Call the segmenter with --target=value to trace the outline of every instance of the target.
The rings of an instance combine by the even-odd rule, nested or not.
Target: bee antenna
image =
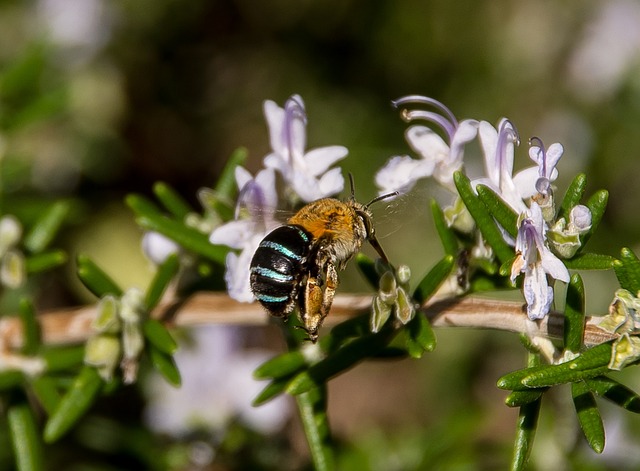
[[[355,186],[353,174],[350,171],[348,175],[349,177],[350,184],[351,190],[351,200],[355,200]]]
[[[373,204],[382,200],[397,196],[399,195],[399,191],[395,191],[373,198],[370,202],[365,205],[365,208],[367,208]]]

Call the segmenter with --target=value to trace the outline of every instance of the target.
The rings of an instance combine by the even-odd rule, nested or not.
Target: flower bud
[[[592,217],[591,212],[587,206],[581,205],[575,205],[571,210],[569,218],[569,225],[568,229],[571,231],[574,231],[581,234],[590,230],[592,222]]]
[[[380,330],[388,320],[390,316],[391,312],[392,306],[382,301],[379,296],[375,296],[373,300],[372,311],[370,322],[370,328],[371,332],[376,333],[380,331]]]
[[[397,300],[395,304],[396,311],[395,314],[398,319],[404,324],[407,324],[415,315],[415,309],[411,299],[403,288],[397,288]]]
[[[391,271],[386,271],[381,277],[379,283],[379,288],[378,295],[381,301],[391,306],[395,301],[397,297],[397,291],[396,293],[397,283],[395,277]]]
[[[99,333],[104,333],[115,334],[119,332],[121,328],[121,321],[119,315],[119,302],[113,295],[107,295],[99,301],[96,309],[97,314],[92,323],[92,328]]]
[[[0,267],[0,281],[2,285],[11,288],[17,288],[23,285],[26,279],[26,273],[25,260],[23,255],[20,251],[14,250],[10,250],[3,255]]]
[[[399,265],[396,271],[396,276],[398,281],[403,285],[409,282],[411,276],[411,272],[410,268],[406,265]]]
[[[89,338],[85,345],[85,351],[84,362],[88,365],[96,367],[100,375],[105,381],[109,381],[112,377],[115,369],[119,361],[121,353],[121,346],[119,340],[116,336],[108,334],[101,334]]]

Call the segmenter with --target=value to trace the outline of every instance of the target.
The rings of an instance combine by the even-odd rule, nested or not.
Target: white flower
[[[141,244],[143,253],[150,261],[156,265],[160,265],[170,256],[180,252],[180,247],[177,243],[165,236],[157,232],[152,231],[144,233]]]
[[[342,146],[330,146],[313,149],[305,153],[306,141],[306,126],[307,120],[303,101],[299,95],[293,95],[286,102],[284,108],[280,108],[275,102],[267,100],[264,104],[264,112],[269,128],[272,152],[265,157],[264,165],[280,172],[288,186],[305,202],[309,202],[339,193],[344,187],[344,179],[339,168],[328,170],[331,165],[347,156],[348,150]]]
[[[520,273],[524,273],[523,291],[527,305],[527,312],[530,320],[541,319],[549,312],[553,298],[553,289],[548,285],[547,274],[553,278],[568,283],[570,274],[565,266],[548,248],[545,243],[546,232],[547,228],[542,215],[542,211],[537,203],[532,202],[531,207],[527,212],[525,217],[521,217],[515,247],[517,256],[512,266],[511,275],[512,283]]]
[[[254,179],[247,170],[239,166],[236,170],[236,181],[240,190],[236,212],[236,219],[214,229],[209,239],[211,243],[224,245],[240,250],[239,254],[231,252],[227,255],[225,278],[229,295],[234,299],[241,302],[252,302],[254,298],[250,288],[250,277],[249,272],[251,259],[260,242],[268,232],[279,225],[273,216],[277,205],[277,195],[275,185],[275,175],[272,169],[261,170]],[[249,217],[240,218],[242,209],[248,209]]]
[[[377,174],[375,179],[381,195],[395,190],[404,193],[410,190],[418,180],[428,176],[432,176],[445,187],[455,191],[453,183],[453,173],[462,168],[464,145],[474,139],[477,133],[478,122],[474,120],[465,120],[458,122],[452,112],[440,102],[431,98],[419,96],[407,96],[393,102],[394,106],[409,104],[424,104],[435,107],[439,112],[420,110],[402,110],[402,117],[408,122],[419,119],[433,123],[446,133],[447,141],[443,140],[437,133],[428,127],[419,125],[409,127],[405,134],[410,147],[422,158],[418,160],[405,156],[397,156],[392,158]]]
[[[215,431],[221,431],[236,418],[253,429],[263,433],[272,433],[280,429],[289,418],[291,411],[290,404],[285,396],[278,397],[259,407],[252,407],[252,402],[264,385],[252,378],[252,371],[269,358],[269,353],[263,350],[246,351],[240,348],[241,338],[237,329],[224,326],[204,326],[193,330],[192,342],[181,346],[174,356],[182,378],[182,387],[178,389],[170,386],[160,377],[152,376],[145,387],[149,400],[145,414],[146,420],[154,430],[180,436],[202,427]]]
[[[535,183],[535,190],[543,195],[547,195],[551,186],[551,182],[557,178],[558,173],[555,167],[562,156],[564,151],[563,146],[559,143],[553,143],[547,150],[539,138],[535,137],[530,139],[529,157],[537,164],[538,172],[538,177]]]

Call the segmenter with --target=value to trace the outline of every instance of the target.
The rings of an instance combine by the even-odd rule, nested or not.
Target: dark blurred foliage
[[[282,105],[288,96],[298,92],[307,103],[309,147],[341,143],[351,150],[342,170],[354,173],[361,200],[374,196],[373,175],[391,155],[411,153],[402,136],[405,128],[389,101],[405,94],[425,94],[446,103],[459,118],[485,119],[495,124],[504,115],[515,123],[523,140],[516,157],[516,167],[528,166],[526,140],[535,134],[549,144],[559,140],[565,147],[558,184],[561,189],[581,170],[589,175],[589,192],[602,187],[611,191],[610,208],[592,250],[614,255],[621,245],[637,246],[640,219],[636,217],[640,188],[636,183],[640,150],[640,41],[636,35],[640,13],[634,1],[556,2],[552,1],[394,0],[211,1],[141,0],[130,2],[40,0],[30,2],[0,1],[0,155],[2,159],[2,211],[18,213],[26,220],[52,197],[68,198],[75,203],[66,234],[59,243],[73,254],[83,250],[116,264],[108,269],[117,278],[145,270],[144,260],[127,255],[138,248],[137,229],[124,223],[122,199],[129,192],[149,194],[154,181],[165,180],[195,205],[197,189],[213,185],[229,154],[240,145],[250,151],[249,169],[256,172],[270,147],[262,111],[263,100],[272,99]],[[465,345],[440,343],[436,354],[405,368],[407,384],[394,385],[415,390],[424,404],[401,405],[413,411],[424,408],[437,416],[408,425],[395,423],[380,429],[375,410],[365,408],[374,427],[357,429],[345,442],[340,469],[505,469],[515,415],[503,405],[492,383],[502,373],[521,366],[517,345],[475,334]],[[383,241],[392,258],[422,273],[441,253],[423,234],[429,227],[426,192],[392,210],[397,213]],[[167,462],[151,464],[152,450],[170,449],[136,421],[107,423],[99,414],[77,431],[90,437],[98,430],[134,437],[127,445],[149,447],[144,454],[116,447],[100,453],[123,460],[119,464],[65,469],[162,469]],[[43,281],[42,306],[77,304],[86,300],[69,273],[57,273],[55,279]],[[243,437],[215,466],[183,469],[253,469],[282,452],[278,436],[266,449],[274,453],[250,463],[233,463],[250,445],[254,452],[264,445],[253,435]],[[610,300],[613,278],[587,278],[589,301],[601,312]],[[544,448],[580,450],[565,434],[563,444],[539,436],[534,459],[545,470]],[[377,392],[352,383],[348,399],[365,402]],[[95,450],[95,443],[75,437],[66,449]],[[468,167],[479,168],[478,155],[469,154]],[[136,392],[115,402],[143,401]],[[348,417],[337,420],[345,431],[354,421]],[[385,405],[394,412],[396,388]],[[579,469],[608,469],[593,463]],[[576,451],[575,463],[587,461]],[[365,286],[348,280],[343,286]],[[438,377],[436,390],[428,383]]]

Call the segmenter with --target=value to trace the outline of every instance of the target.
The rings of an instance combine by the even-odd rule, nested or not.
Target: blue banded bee
[[[383,260],[388,261],[375,236],[371,213],[368,207],[373,203],[398,194],[393,193],[380,196],[365,205],[355,201],[353,183],[351,178],[351,198],[345,202],[332,198],[324,198],[307,204],[288,220],[288,224],[275,229],[264,238],[255,253],[250,265],[250,285],[254,296],[271,315],[277,317],[287,317],[297,306],[300,319],[311,341],[315,343],[318,337],[318,331],[330,310],[338,283],[337,269],[343,269],[353,255],[360,250],[363,241],[368,240]]]

